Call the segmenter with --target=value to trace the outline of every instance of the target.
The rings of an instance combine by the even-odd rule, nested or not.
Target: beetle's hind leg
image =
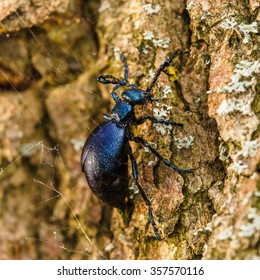
[[[158,240],[162,240],[158,232],[158,230],[153,217],[151,206],[151,204],[144,191],[138,182],[138,171],[136,161],[132,153],[131,148],[129,148],[129,154],[128,152],[131,161],[132,167],[132,173],[136,184],[146,204],[148,209],[148,213],[149,219],[154,231],[155,235]]]
[[[148,148],[150,148],[148,149],[160,159],[158,160],[162,160],[164,163],[165,164],[175,170],[181,173],[192,173],[193,171],[193,169],[183,169],[179,168],[167,160],[162,156],[153,148],[151,146],[149,143],[140,137],[138,137],[131,135],[130,141],[136,141],[134,142],[140,143],[144,146]]]

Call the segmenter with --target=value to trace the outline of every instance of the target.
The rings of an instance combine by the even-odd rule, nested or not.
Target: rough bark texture
[[[61,12],[65,10],[68,4],[68,0],[29,0],[2,0],[0,3],[0,33],[15,31],[19,30],[26,26],[30,27],[37,24],[38,25],[42,23],[50,17],[53,13]]]
[[[0,259],[236,259],[254,259],[260,257],[259,246],[260,229],[259,220],[259,159],[260,155],[259,126],[259,87],[257,83],[260,70],[257,22],[259,8],[256,1],[213,1],[209,0],[171,1],[90,1],[70,1],[66,11],[43,22],[49,15],[65,6],[67,1],[55,1],[53,8],[46,9],[45,1],[3,1],[5,9],[0,9],[1,28],[0,47],[0,201]],[[182,123],[183,127],[159,130],[148,121],[144,124],[133,129],[134,133],[157,145],[158,151],[181,168],[194,168],[194,174],[179,174],[159,162],[139,145],[131,145],[138,163],[140,183],[151,201],[156,222],[163,241],[157,241],[148,220],[146,206],[140,195],[135,193],[135,207],[129,224],[125,224],[119,211],[101,204],[93,195],[88,187],[80,167],[80,154],[83,143],[92,130],[102,119],[102,113],[108,113],[113,106],[109,91],[111,87],[96,84],[95,76],[101,73],[108,73],[122,78],[123,69],[119,54],[123,51],[129,63],[130,81],[145,89],[154,72],[169,54],[178,48],[189,48],[189,54],[184,54],[174,60],[167,74],[162,74],[152,92],[160,102],[137,109],[137,115],[149,113]],[[41,11],[43,17],[36,20],[30,2]],[[7,15],[16,15],[18,6],[25,7],[14,18]],[[5,33],[17,29],[21,31]]]

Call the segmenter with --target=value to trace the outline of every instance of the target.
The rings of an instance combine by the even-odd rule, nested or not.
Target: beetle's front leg
[[[151,120],[153,123],[157,123],[169,125],[183,126],[183,124],[182,124],[168,120],[160,119],[158,119],[152,116],[144,115],[142,116],[138,119],[135,120],[135,124],[138,125],[142,124],[143,123],[147,120]]]
[[[121,101],[121,100],[116,93],[115,90],[122,86],[121,84],[116,84],[118,85],[115,85],[111,92],[111,95],[115,102],[118,103]]]

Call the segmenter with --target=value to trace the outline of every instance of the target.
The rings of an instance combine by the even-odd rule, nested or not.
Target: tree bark
[[[2,0],[0,3],[0,32],[3,33],[16,31],[21,29],[25,27],[25,26],[30,27],[34,25],[39,25],[48,19],[55,13],[59,12],[63,12],[66,8],[68,4],[68,0],[44,0],[30,0],[32,1],[24,0]]]
[[[259,130],[259,109],[258,78],[260,70],[257,36],[258,3],[253,0],[212,1],[208,0],[172,1],[124,1],[108,0],[83,2],[71,1],[65,13],[56,15],[43,23],[39,21],[40,26],[29,29],[35,22],[24,24],[23,20],[17,19],[16,28],[22,28],[19,32],[5,33],[14,30],[12,26],[2,22],[2,35],[0,39],[0,133],[0,178],[1,182],[0,197],[0,258],[5,259],[225,259],[255,259],[260,257],[259,246],[259,177],[258,168],[260,153]],[[125,223],[122,215],[118,210],[102,204],[91,192],[80,169],[80,155],[82,146],[86,138],[102,119],[102,114],[110,111],[115,106],[110,95],[111,86],[98,85],[94,77],[100,74],[111,74],[122,79],[123,65],[119,55],[124,52],[129,65],[129,80],[144,90],[151,80],[152,75],[164,60],[178,48],[188,49],[189,53],[183,53],[174,60],[166,73],[162,73],[152,92],[159,101],[136,109],[137,115],[150,114],[182,123],[183,127],[169,128],[153,126],[149,121],[133,129],[133,133],[154,144],[161,154],[180,168],[194,169],[194,174],[180,174],[156,160],[155,156],[139,145],[131,143],[138,166],[140,183],[150,200],[156,223],[163,240],[157,241],[148,219],[147,208],[139,193],[134,195],[135,206],[129,224]],[[32,10],[28,10],[21,18],[29,18]],[[135,189],[132,180],[129,187]]]

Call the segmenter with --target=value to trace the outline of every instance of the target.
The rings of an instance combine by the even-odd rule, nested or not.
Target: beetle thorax
[[[113,109],[111,113],[111,119],[117,123],[122,124],[126,124],[132,121],[134,117],[134,111],[133,107],[129,102],[125,101],[120,101],[122,102],[117,103]]]
[[[146,104],[150,97],[151,96],[144,91],[136,88],[137,89],[131,89],[127,90],[122,93],[122,97],[123,99],[131,104],[136,105]]]

